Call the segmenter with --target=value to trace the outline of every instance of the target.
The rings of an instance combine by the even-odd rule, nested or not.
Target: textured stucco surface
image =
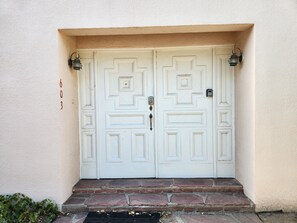
[[[254,161],[255,153],[255,97],[255,71],[254,30],[250,29],[244,32],[240,32],[236,34],[236,44],[244,53],[244,62],[235,68],[235,125],[236,123],[235,132],[236,160],[236,177],[244,186],[245,193],[250,199],[255,200],[255,159]]]
[[[59,34],[58,29],[69,28],[100,28],[223,24],[254,24],[253,32],[249,33],[235,34],[236,40],[246,51],[246,62],[235,70],[238,75],[236,93],[238,93],[236,109],[239,113],[236,119],[237,135],[236,143],[241,150],[237,155],[237,175],[245,187],[247,193],[256,204],[258,210],[272,210],[276,209],[297,210],[297,149],[297,115],[297,72],[297,25],[297,2],[293,0],[276,1],[252,0],[205,1],[201,0],[149,0],[118,0],[62,1],[54,0],[44,2],[0,0],[0,27],[2,31],[0,37],[1,61],[0,90],[0,193],[23,192],[38,200],[48,196],[61,204],[71,192],[71,186],[79,178],[78,173],[79,158],[77,134],[77,87],[75,74],[69,70],[66,63],[68,54],[76,47],[76,40]],[[64,82],[64,110],[60,111],[59,84],[60,77]]]

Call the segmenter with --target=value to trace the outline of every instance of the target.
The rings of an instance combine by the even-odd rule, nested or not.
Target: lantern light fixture
[[[75,70],[80,70],[82,69],[82,65],[80,60],[80,56],[76,50],[75,52],[73,52],[70,56],[68,60],[68,63],[69,67],[70,67]],[[72,58],[75,53],[76,55],[74,59],[72,59]]]
[[[243,58],[243,54],[240,48],[236,47],[232,50],[232,55],[230,57],[228,61],[230,66],[237,66],[237,64],[242,62]],[[240,52],[239,53],[238,55],[236,51]]]

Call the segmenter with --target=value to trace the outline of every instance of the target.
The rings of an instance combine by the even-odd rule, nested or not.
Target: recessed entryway
[[[160,177],[164,178],[177,177],[234,177],[233,108],[233,70],[229,66],[227,61],[232,47],[197,47],[183,49],[115,50],[104,51],[100,50],[81,52],[82,60],[84,69],[79,72],[81,128],[81,178],[141,178]]]

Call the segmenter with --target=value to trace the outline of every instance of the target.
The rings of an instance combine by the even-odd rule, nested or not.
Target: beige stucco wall
[[[254,29],[252,28],[242,32],[236,33],[236,46],[240,48],[244,53],[244,61],[235,68],[235,127],[236,169],[236,177],[244,186],[245,194],[254,201],[256,197],[255,190],[255,50]]]
[[[47,198],[54,199],[60,206],[71,193],[71,187],[79,180],[79,156],[78,133],[77,94],[77,82],[76,73],[68,69],[67,58],[70,52],[74,50],[76,45],[75,38],[61,35],[57,30],[57,22],[55,18],[55,5],[45,3],[41,6],[35,2],[0,1],[0,27],[3,31],[0,38],[1,60],[2,71],[0,77],[0,127],[0,194],[9,194],[19,192],[23,193],[37,200]],[[59,84],[61,78],[63,82],[64,102],[64,109],[60,111],[60,89]]]
[[[61,201],[65,200],[65,196],[70,196],[71,192],[69,189],[79,180],[79,167],[78,163],[80,162],[79,155],[79,139],[78,104],[78,95],[77,74],[74,70],[70,70],[67,63],[65,63],[65,58],[69,57],[69,52],[73,52],[76,47],[76,41],[74,37],[69,37],[59,34],[59,46],[58,57],[59,67],[64,69],[58,74],[63,84],[62,88],[63,90],[63,110],[60,110],[60,135],[61,149],[60,153],[61,171],[60,176],[61,174]]]
[[[2,31],[0,38],[0,61],[1,65],[0,86],[0,193],[23,192],[37,199],[48,197],[55,199],[60,205],[72,191],[70,187],[78,178],[78,166],[77,115],[76,76],[67,67],[67,57],[75,46],[75,39],[60,35],[57,29],[70,28],[105,28],[126,27],[203,25],[216,24],[255,24],[252,33],[235,34],[235,40],[245,51],[245,60],[241,67],[237,67],[236,88],[236,109],[238,113],[236,117],[237,177],[243,184],[247,193],[255,202],[258,210],[273,209],[297,210],[297,142],[296,138],[297,130],[297,90],[296,86],[297,56],[297,5],[296,0],[272,1],[258,0],[230,0],[226,1],[182,0],[128,0],[119,1],[115,0],[63,1],[45,1],[41,4],[34,1],[22,1],[0,0],[0,27]],[[60,77],[64,83],[64,97],[65,109],[60,111],[59,84]],[[76,45],[82,44],[84,36]],[[119,37],[115,37],[115,42],[119,42]],[[89,40],[83,44],[90,44]]]
[[[297,210],[297,142],[296,138],[297,132],[297,60],[297,27],[296,23],[297,19],[297,1],[284,1],[275,8],[271,3],[264,12],[270,13],[265,23],[259,23],[255,33],[255,137],[255,191],[256,203],[260,209],[276,209]],[[272,22],[267,22],[269,17]]]

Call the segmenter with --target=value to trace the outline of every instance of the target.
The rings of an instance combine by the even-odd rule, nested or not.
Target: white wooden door
[[[86,178],[181,177],[234,177],[235,160],[234,151],[234,81],[233,70],[227,62],[233,47],[226,47],[206,48],[202,47],[197,49],[174,50],[164,49],[160,50],[110,51],[89,51],[82,54],[83,69],[79,74],[80,115],[81,177]],[[153,128],[150,132],[148,97],[154,95],[155,103],[152,111],[153,117]],[[213,89],[213,97],[206,97],[206,89]],[[95,59],[93,54],[97,55]]]
[[[138,51],[136,52],[102,52],[98,53],[97,104],[98,119],[99,155],[99,172],[101,178],[112,178],[155,177],[155,153],[153,132],[149,130],[149,112],[147,100],[148,96],[153,95],[153,55],[152,51]]]
[[[212,97],[206,97],[206,89],[212,89],[212,48],[204,48],[196,50],[172,51],[167,50],[165,51],[161,50],[157,52],[157,95],[156,99],[157,119],[157,128],[158,176],[161,177],[214,177],[214,171],[213,145],[212,128],[213,122]]]

